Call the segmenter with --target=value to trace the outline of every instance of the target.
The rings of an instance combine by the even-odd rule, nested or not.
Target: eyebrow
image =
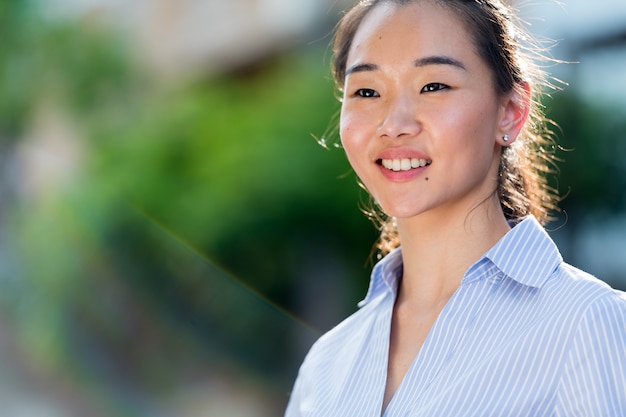
[[[349,68],[346,72],[346,76],[347,76],[353,73],[364,72],[374,71],[378,69],[378,66],[374,64],[356,64]]]
[[[467,71],[467,69],[463,63],[453,58],[446,56],[430,56],[421,58],[414,61],[414,67],[421,67],[433,65],[448,65],[456,67],[461,69]],[[367,63],[362,64],[356,64],[349,68],[346,72],[346,76],[347,76],[353,73],[375,71],[380,68],[375,64]]]
[[[467,71],[467,69],[463,63],[453,58],[445,56],[430,56],[415,60],[413,64],[417,67],[421,67],[431,65],[448,65],[460,68],[461,69]]]

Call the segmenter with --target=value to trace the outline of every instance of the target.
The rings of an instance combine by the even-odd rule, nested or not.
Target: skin
[[[404,272],[398,291],[392,321],[387,382],[382,407],[386,408],[428,335],[433,324],[459,285],[466,270],[503,236],[509,229],[496,194],[497,178],[501,147],[512,144],[526,120],[530,94],[527,86],[502,96],[496,93],[492,73],[476,52],[471,36],[460,19],[450,11],[428,1],[401,6],[384,3],[375,7],[366,17],[358,29],[349,52],[340,123],[341,140],[350,163],[365,186],[387,214],[396,218],[403,250]],[[382,160],[426,160],[428,165],[405,171],[394,171],[383,167]],[[502,138],[506,133],[511,139],[505,143]]]

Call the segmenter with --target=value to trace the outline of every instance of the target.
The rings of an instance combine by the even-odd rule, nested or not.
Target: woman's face
[[[495,194],[501,141],[507,102],[495,92],[491,71],[477,54],[471,36],[460,19],[449,10],[423,0],[412,5],[400,6],[386,3],[376,6],[365,18],[355,35],[348,55],[340,124],[341,139],[349,160],[360,179],[387,214],[402,219],[433,210],[446,216],[467,212]]]

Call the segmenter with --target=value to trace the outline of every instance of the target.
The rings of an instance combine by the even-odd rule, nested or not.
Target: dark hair
[[[521,44],[520,39],[528,41],[530,37],[523,32],[521,24],[515,22],[512,10],[499,0],[363,0],[347,12],[338,24],[334,42],[333,74],[338,91],[342,91],[345,77],[347,60],[353,39],[362,21],[374,7],[382,3],[406,5],[422,1],[429,1],[453,11],[464,23],[473,40],[477,52],[492,71],[495,89],[498,93],[505,94],[515,89],[521,89],[523,81],[531,84],[532,98],[528,120],[514,143],[503,148],[500,162],[498,186],[496,191],[506,218],[512,219],[532,214],[544,225],[551,219],[550,213],[557,209],[558,198],[556,190],[549,185],[547,176],[555,171],[554,141],[540,101],[546,87],[553,87],[547,80],[544,73],[533,58],[546,59],[539,55],[540,47]],[[383,256],[400,244],[394,221],[379,210],[373,209],[367,212],[368,216],[379,225],[381,233],[378,248]]]

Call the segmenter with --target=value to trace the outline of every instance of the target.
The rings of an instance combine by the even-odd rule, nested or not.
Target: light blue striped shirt
[[[421,349],[384,413],[382,407],[386,381],[390,327],[397,284],[402,272],[402,256],[400,248],[391,253],[375,266],[367,296],[360,304],[360,309],[318,340],[311,349],[300,369],[286,412],[286,417],[381,417],[417,416],[432,417],[455,417],[626,416],[626,295],[564,262],[552,240],[532,216],[522,220],[466,272],[461,284],[438,317]]]

